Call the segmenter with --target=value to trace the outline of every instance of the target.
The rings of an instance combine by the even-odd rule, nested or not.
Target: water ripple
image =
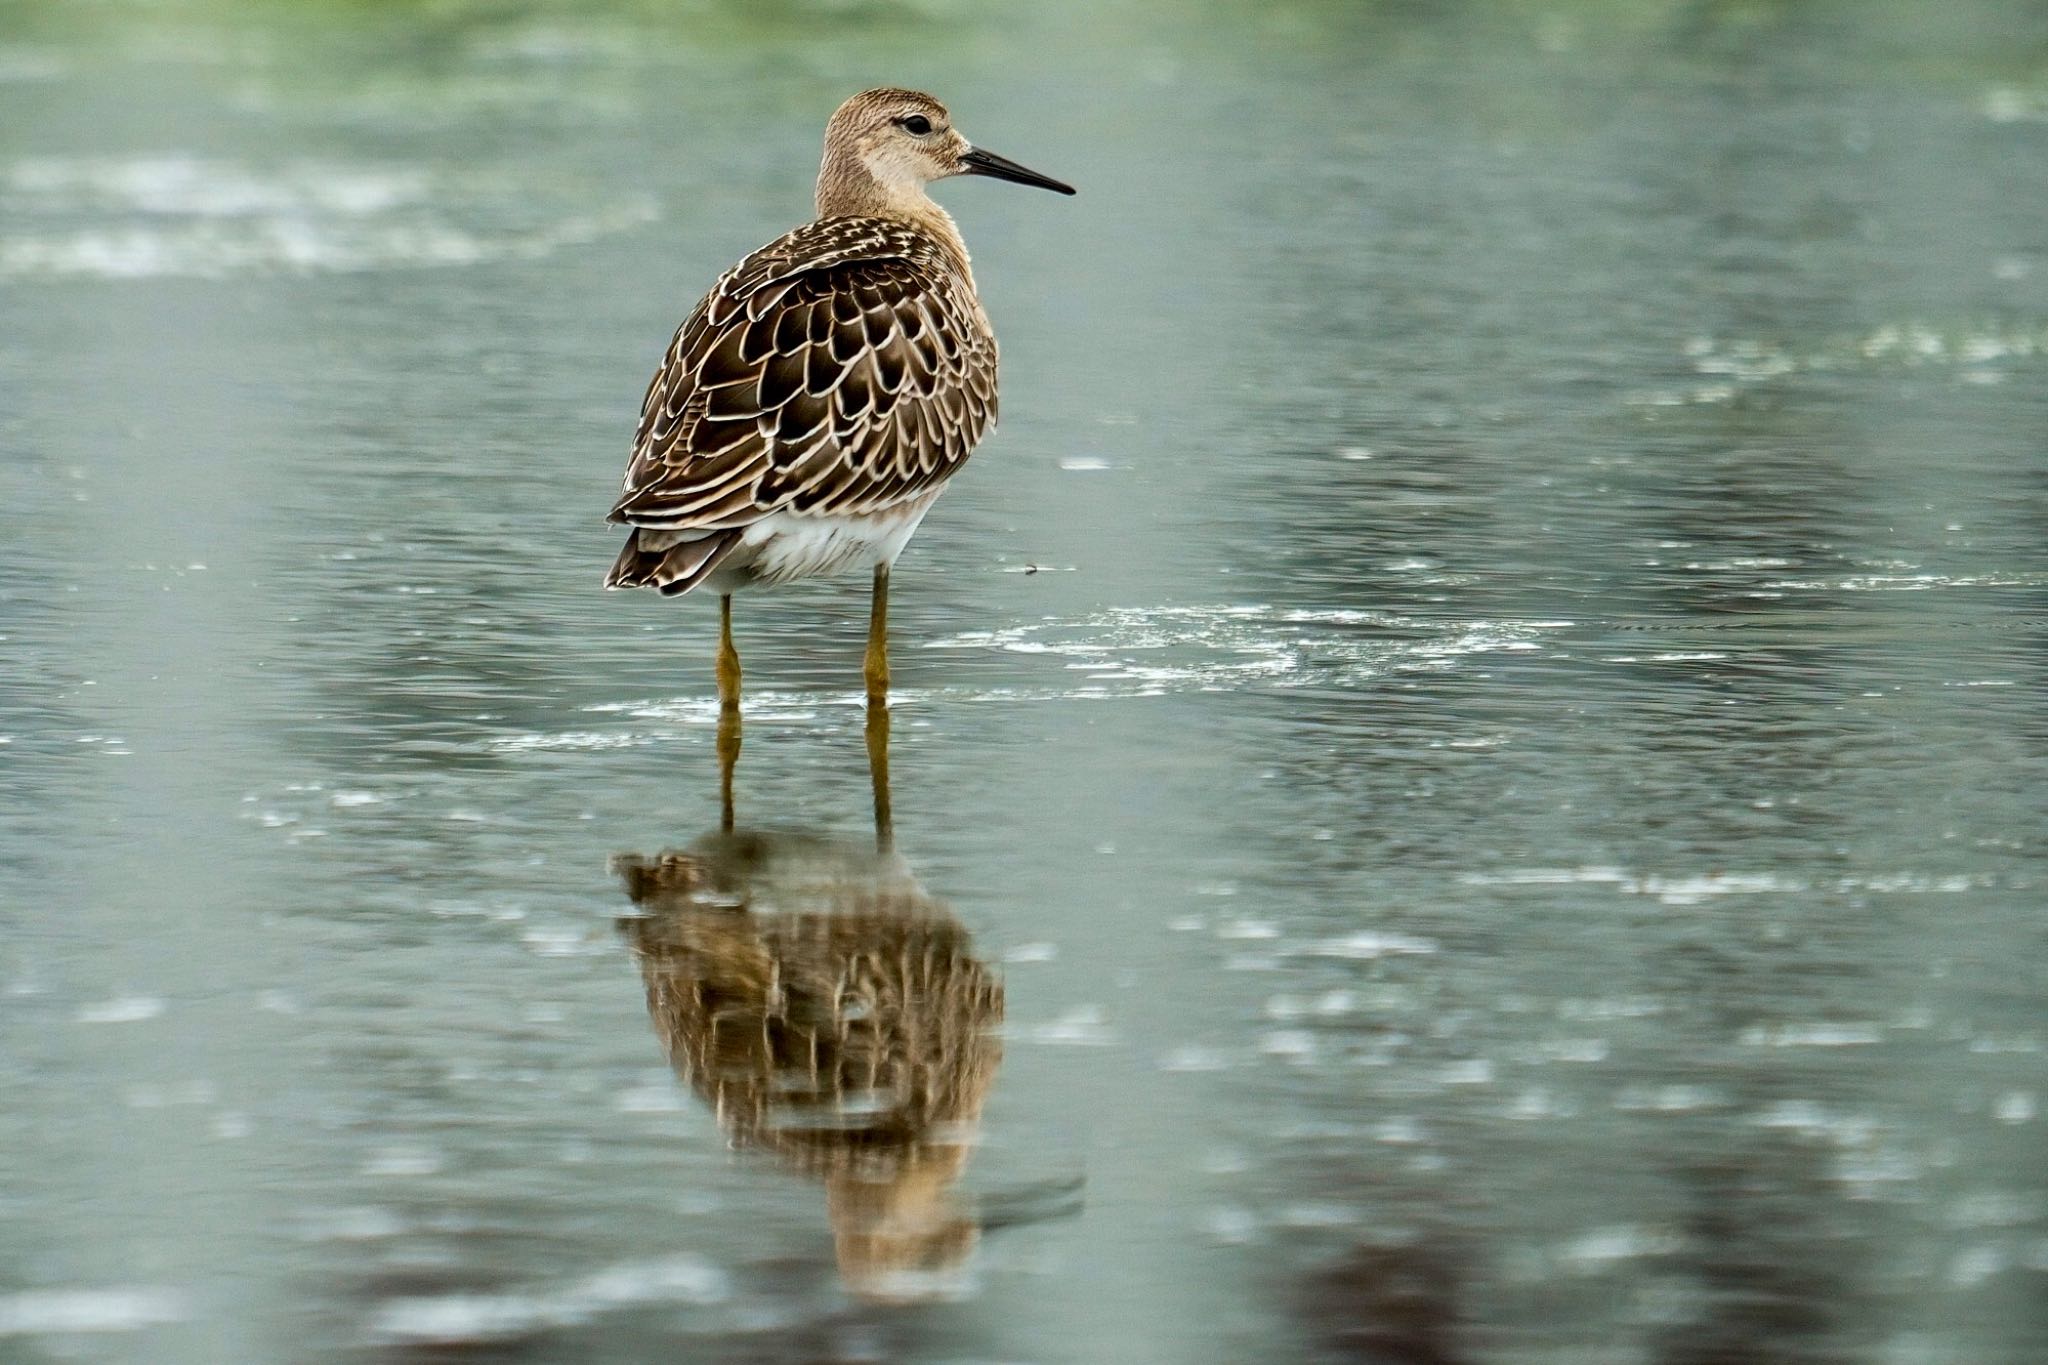
[[[468,266],[509,259],[533,259],[645,222],[655,215],[654,201],[642,195],[593,211],[580,196],[406,163],[380,165],[297,160],[270,167],[181,153],[131,158],[30,158],[0,173],[0,213],[10,226],[0,237],[0,278],[222,278],[267,274],[354,272],[373,269]]]
[[[959,684],[895,690],[890,699],[901,710],[964,704],[1129,700],[1257,687],[1345,686],[1389,674],[1443,672],[1474,656],[1537,651],[1541,637],[1571,623],[1556,620],[1429,622],[1382,612],[1288,610],[1264,605],[1117,609],[1072,620],[1048,619],[993,631],[970,631],[927,642],[924,650],[964,657],[1008,656],[1007,672],[1027,674],[1015,684]],[[592,727],[498,735],[481,743],[493,752],[610,750],[660,742],[669,726],[715,726],[721,708],[716,696],[703,695],[598,703],[585,713],[655,724],[660,730],[620,730]],[[863,693],[760,690],[746,693],[743,710],[749,723],[808,728],[832,714],[865,705]],[[1033,667],[1013,660],[1041,658],[1071,680],[1054,683],[1030,679]]]

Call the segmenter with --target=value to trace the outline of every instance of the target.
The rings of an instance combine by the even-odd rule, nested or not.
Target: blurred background
[[[2048,1359],[2042,798],[2048,779],[2048,5],[2034,0],[1389,0],[1206,4],[474,0],[0,0],[0,1359],[111,1361],[1871,1362],[1936,1365]],[[858,697],[864,582],[739,601],[749,705],[735,839],[718,838],[710,602],[602,593],[612,502],[646,380],[677,322],[720,269],[807,216],[823,120],[846,94],[885,82],[935,91],[974,141],[1081,187],[1072,201],[985,181],[944,184],[1005,347],[1003,421],[897,566],[894,856],[875,856]],[[789,1035],[762,1022],[785,995],[810,1011]]]

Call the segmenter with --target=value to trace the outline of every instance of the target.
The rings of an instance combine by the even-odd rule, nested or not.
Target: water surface
[[[0,1354],[12,1359],[761,1361],[2016,1362],[2048,1356],[2041,801],[2048,769],[2048,188],[2048,14],[2022,3],[1219,6],[1194,18],[1162,7],[307,5],[0,7]],[[894,601],[893,852],[876,861],[858,682],[865,584],[850,580],[738,605],[749,700],[734,812],[752,864],[720,832],[710,604],[601,593],[609,505],[648,368],[713,273],[804,215],[822,118],[845,92],[887,80],[936,89],[975,139],[1082,187],[1073,201],[983,182],[947,186],[1005,344],[1004,421],[901,562]],[[744,1004],[766,969],[870,986],[806,1017],[875,1083],[792,1088],[790,1054],[723,1101],[670,1066],[697,1046],[679,981]],[[685,884],[651,906],[631,870],[668,866]]]

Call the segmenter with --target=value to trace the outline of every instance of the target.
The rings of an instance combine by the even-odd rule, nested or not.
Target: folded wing
[[[996,418],[996,348],[967,289],[936,245],[900,224],[843,217],[813,223],[755,253],[725,275],[683,324],[648,390],[623,491],[610,520],[687,539],[734,530],[773,512],[832,514],[874,512],[928,491],[954,473]]]

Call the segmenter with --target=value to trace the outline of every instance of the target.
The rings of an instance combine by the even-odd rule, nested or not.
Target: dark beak
[[[978,148],[971,148],[960,157],[964,168],[963,174],[985,176],[1041,188],[1072,196],[1077,192],[1072,186],[1030,170],[1011,160]]]

